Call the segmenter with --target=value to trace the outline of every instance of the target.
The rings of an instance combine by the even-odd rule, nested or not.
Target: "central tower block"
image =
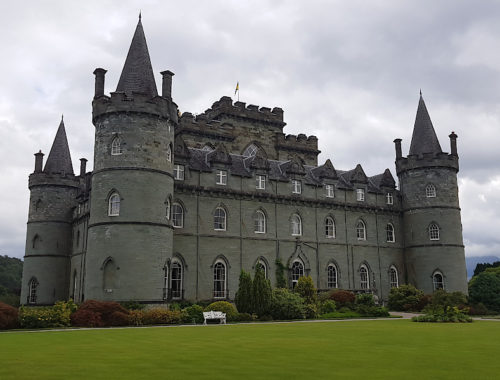
[[[169,219],[169,211],[173,189],[173,149],[174,129],[177,124],[177,107],[171,97],[171,84],[173,73],[164,70],[162,95],[158,95],[142,24],[140,18],[116,90],[108,96],[104,95],[104,79],[106,71],[99,68],[95,70],[95,95],[92,103],[95,132],[94,163],[88,235],[88,245],[85,262],[86,277],[84,299],[127,301],[157,302],[164,300],[164,268],[166,260],[172,255],[172,229]]]

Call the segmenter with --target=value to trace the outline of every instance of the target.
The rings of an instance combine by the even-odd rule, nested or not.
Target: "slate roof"
[[[441,153],[442,151],[431,120],[421,93],[414,126],[409,155],[420,155],[426,153],[435,153],[433,154]]]
[[[44,172],[47,173],[59,173],[74,174],[72,164],[71,157],[66,134],[63,118],[61,121],[45,165]]]
[[[116,91],[128,93],[137,92],[147,94],[153,97],[158,95],[150,58],[142,24],[140,16],[139,21],[134,34],[125,63],[120,77]]]

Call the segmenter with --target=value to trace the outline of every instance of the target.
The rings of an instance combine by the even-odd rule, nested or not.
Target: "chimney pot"
[[[95,76],[95,93],[94,98],[97,98],[104,95],[105,74],[108,71],[102,68],[96,68],[93,73]]]
[[[174,73],[168,70],[161,72],[162,78],[163,78],[162,85],[162,97],[169,99],[171,99],[172,85],[172,78],[174,74]]]

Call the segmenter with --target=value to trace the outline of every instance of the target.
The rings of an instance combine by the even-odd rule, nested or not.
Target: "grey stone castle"
[[[465,262],[457,184],[458,158],[455,133],[450,134],[450,154],[442,151],[422,97],[419,102],[409,154],[403,157],[400,139],[394,139],[399,190],[388,168],[381,174],[368,177],[360,165],[348,171],[336,169],[330,160],[318,164],[318,140],[313,136],[284,134],[283,109],[253,106],[223,97],[198,116],[186,112],[180,115],[172,97],[172,71],[162,71],[162,93],[158,94],[142,25],[139,20],[116,90],[108,96],[104,94],[105,69],[96,68],[92,118],[95,127],[94,170],[86,172],[86,159],[81,159],[80,174],[74,174],[64,124],[62,120],[45,164],[41,152],[35,154],[35,169],[29,178],[30,200],[21,303],[41,305],[72,298],[78,302],[88,299],[160,303],[182,300],[234,299],[241,270],[252,271],[260,265],[274,286],[278,267],[283,268],[291,289],[302,275],[310,275],[318,289],[340,288],[373,293],[385,301],[391,288],[408,282],[429,293],[436,289],[467,292]]]

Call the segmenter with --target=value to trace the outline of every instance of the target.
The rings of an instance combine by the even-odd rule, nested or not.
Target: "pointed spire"
[[[143,28],[141,20],[141,14],[139,14],[139,19],[130,47],[118,84],[116,91],[129,93],[134,92],[138,92],[150,95],[153,97],[158,95],[151,63]]]
[[[61,118],[61,121],[55,137],[54,141],[44,168],[44,173],[57,173],[74,174],[71,159],[65,128],[63,118]]]
[[[421,93],[420,91],[420,97],[413,132],[409,154],[412,155],[419,155],[425,153],[441,153],[442,151],[437,137],[431,120]]]

